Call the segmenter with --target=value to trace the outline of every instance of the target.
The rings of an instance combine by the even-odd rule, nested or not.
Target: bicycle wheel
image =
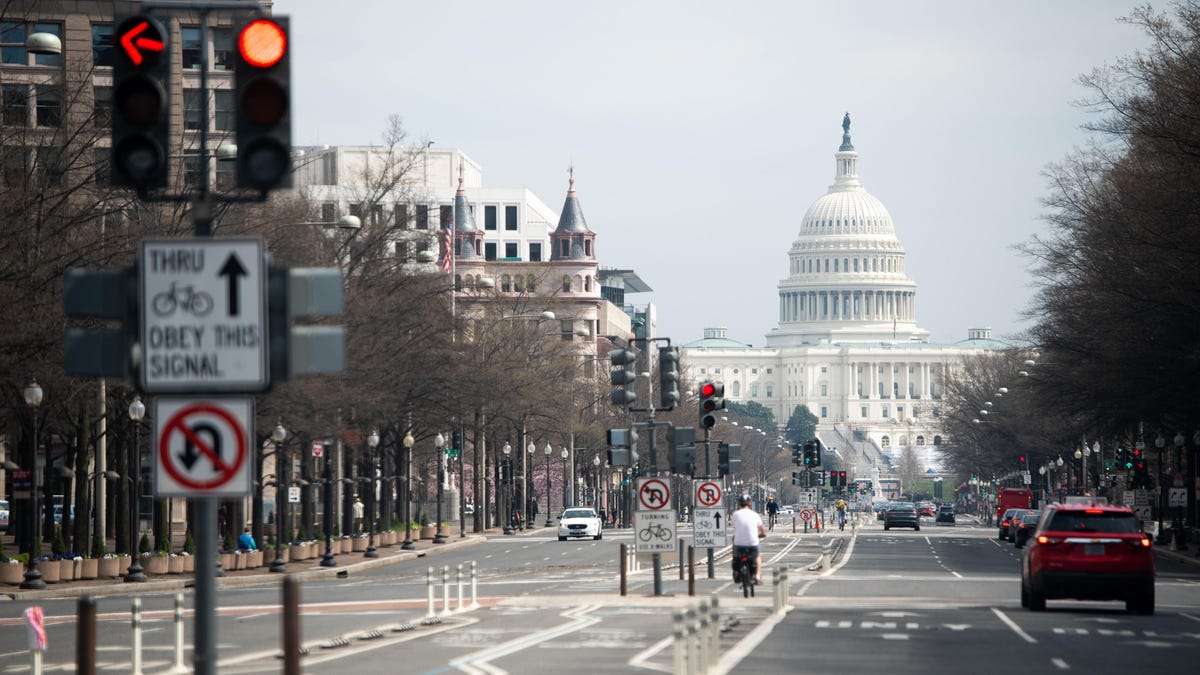
[[[152,309],[157,316],[167,316],[173,313],[176,308],[176,300],[173,292],[164,291],[155,295],[152,300]]]
[[[752,596],[753,580],[749,574],[750,565],[743,564],[741,571],[742,587],[744,597],[748,598]]]
[[[638,532],[638,537],[640,541],[646,542],[650,541],[651,534],[651,530],[647,529],[643,529]]]

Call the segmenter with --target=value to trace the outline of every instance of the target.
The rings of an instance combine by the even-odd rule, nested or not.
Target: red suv
[[[1044,611],[1047,599],[1066,598],[1084,600],[1124,600],[1128,611],[1149,615],[1154,613],[1154,588],[1155,566],[1151,539],[1139,530],[1138,520],[1128,507],[1109,505],[1102,500],[1089,500],[1085,503],[1049,504],[1043,511],[1022,558],[1021,605],[1035,611]]]

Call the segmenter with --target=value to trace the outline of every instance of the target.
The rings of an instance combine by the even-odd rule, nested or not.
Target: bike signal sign
[[[638,480],[638,510],[657,511],[668,510],[671,500],[671,492],[669,483],[659,478],[643,478]]]
[[[225,239],[192,239],[142,240],[139,259],[140,342],[142,351],[140,383],[144,393],[188,393],[192,394],[266,391],[269,385],[266,287],[264,245],[260,238],[229,238]]]
[[[635,550],[637,554],[673,552],[677,550],[676,524],[675,515],[671,512],[638,510],[635,515],[634,523],[635,537]]]
[[[154,420],[155,428],[155,497],[246,496],[251,495],[250,444],[249,425],[253,417],[253,398],[218,398],[202,400],[158,396],[155,400]]]

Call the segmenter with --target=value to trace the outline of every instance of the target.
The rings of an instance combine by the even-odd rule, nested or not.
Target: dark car
[[[935,523],[940,524],[944,524],[955,525],[955,511],[953,505],[941,505],[938,510],[935,519]]]
[[[1008,537],[1008,529],[1012,519],[1021,509],[1009,509],[1004,512],[998,525],[998,540],[1006,540]]]
[[[1033,532],[1040,517],[1041,510],[1028,510],[1021,515],[1014,518],[1013,523],[1010,527],[1010,537],[1013,541],[1016,548],[1023,548],[1026,543]]]
[[[1015,542],[1015,534],[1024,516],[1029,515],[1038,515],[1042,511],[1033,509],[1016,509],[1009,520],[1008,527],[1006,531],[1006,537],[1008,541]]]
[[[916,505],[910,502],[894,502],[889,504],[883,513],[884,530],[889,530],[893,527],[911,527],[916,531],[920,531],[920,518]]]
[[[1155,561],[1151,539],[1140,531],[1137,518],[1129,507],[1112,506],[1099,499],[1087,503],[1050,504],[1045,508],[1022,556],[1021,605],[1035,611],[1045,611],[1047,599],[1108,600],[1123,600],[1128,611],[1149,615],[1155,612]]]

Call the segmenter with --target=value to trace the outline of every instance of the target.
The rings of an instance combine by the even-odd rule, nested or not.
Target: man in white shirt
[[[752,500],[748,495],[743,495],[739,500],[740,508],[729,517],[733,527],[733,563],[736,571],[739,558],[743,552],[748,553],[754,562],[756,584],[761,583],[761,560],[759,554],[759,541],[766,536],[764,524],[760,515],[751,508]]]

